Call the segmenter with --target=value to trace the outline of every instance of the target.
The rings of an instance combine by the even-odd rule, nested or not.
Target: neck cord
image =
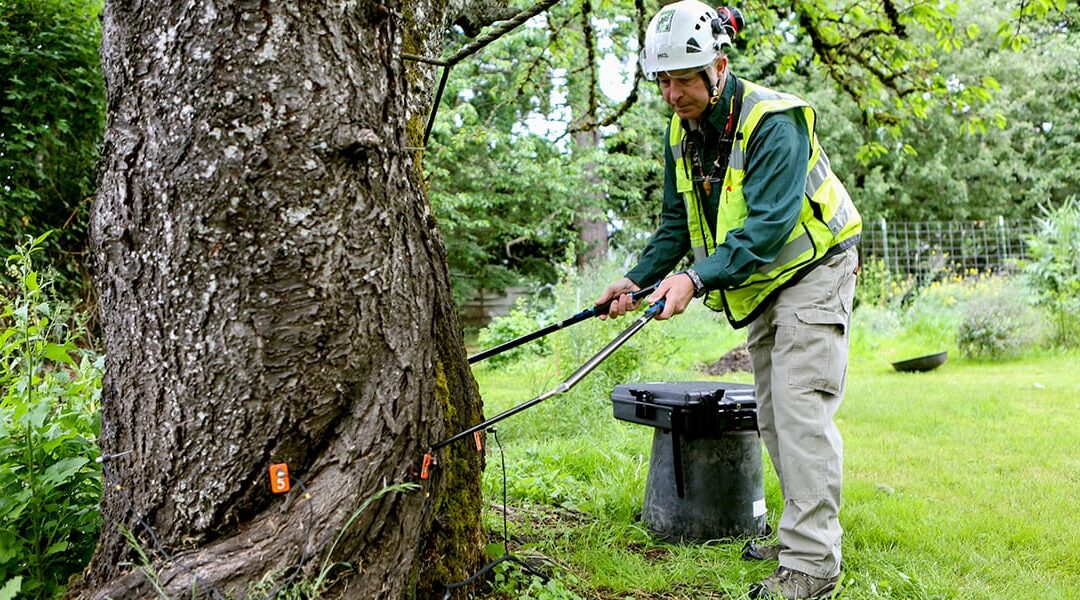
[[[708,174],[705,173],[698,146],[697,137],[700,135],[702,145],[704,145],[704,128],[698,127],[695,131],[691,131],[687,123],[683,123],[687,133],[685,138],[692,168],[698,174],[693,178],[695,183],[701,183],[706,197],[711,197],[712,191],[712,183],[723,181],[724,174],[727,168],[728,160],[734,141],[735,115],[741,102],[741,86],[736,80],[736,87],[730,101],[726,123],[717,146],[717,153]],[[715,106],[719,100],[719,94],[714,94],[710,99],[710,107]]]

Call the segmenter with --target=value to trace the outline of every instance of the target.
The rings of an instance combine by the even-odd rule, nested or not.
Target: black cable
[[[308,515],[307,530],[302,544],[299,562],[295,565],[286,569],[286,571],[292,569],[292,574],[283,582],[272,589],[263,599],[266,600],[276,597],[279,592],[287,589],[301,572],[304,565],[309,557],[308,553],[308,549],[314,528],[314,514],[311,497],[303,481],[292,475],[292,477],[298,484],[303,495],[307,501]]]
[[[524,571],[541,578],[545,584],[550,578],[547,575],[535,570],[521,559],[511,554],[506,554],[493,561],[485,565],[478,571],[468,578],[462,581],[449,584],[444,584],[446,592],[442,600],[449,600],[453,590],[469,585],[477,580],[482,575],[490,571],[499,564],[506,561],[513,562],[521,566]]]
[[[495,442],[500,454],[500,458],[502,478],[502,511],[503,529],[504,549],[508,550],[510,540],[508,535],[507,518],[508,509],[507,504],[507,479],[505,461],[505,454],[497,435],[497,428],[492,427],[488,430],[492,433]]]
[[[101,465],[103,474],[109,484],[121,495],[131,513],[148,534],[155,549],[165,557],[167,563],[176,564],[184,571],[192,576],[195,586],[209,590],[211,597],[215,600],[225,600],[226,596],[210,584],[204,581],[191,569],[184,563],[177,560],[163,548],[153,528],[144,519],[135,508],[134,504],[123,486],[119,484],[112,474],[108,467],[108,461],[120,455],[101,454],[96,461]]]
[[[483,566],[475,573],[464,580],[447,584],[443,584],[446,590],[443,600],[449,600],[453,590],[472,584],[482,575],[490,571],[500,563],[509,561],[519,565],[525,572],[538,577],[546,584],[550,579],[548,575],[536,570],[520,558],[509,552],[509,541],[507,519],[508,510],[507,501],[507,480],[504,451],[497,434],[497,428],[491,426],[486,431],[491,433],[499,451],[500,455],[502,482],[502,506],[504,554],[495,560]]]

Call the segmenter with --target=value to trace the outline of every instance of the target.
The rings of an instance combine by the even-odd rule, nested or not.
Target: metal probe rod
[[[570,390],[577,383],[635,334],[659,312],[663,310],[664,302],[661,300],[647,309],[643,315],[602,349],[557,387],[526,402],[505,411],[493,417],[435,444],[431,448],[432,453],[449,444],[464,438],[476,432],[487,428],[494,424],[534,406],[547,399]]]
[[[619,297],[615,297],[603,304],[589,307],[566,319],[515,339],[506,342],[468,357],[468,363],[472,364],[523,344],[547,335],[553,332],[593,317],[603,315],[608,313],[611,303]],[[632,301],[636,303],[656,289],[660,282],[651,286],[631,293]]]

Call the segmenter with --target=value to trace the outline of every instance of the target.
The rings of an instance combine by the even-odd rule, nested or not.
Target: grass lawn
[[[1080,496],[1080,353],[1042,354],[1002,363],[975,363],[954,358],[936,371],[917,374],[894,373],[881,351],[863,351],[851,358],[846,399],[837,419],[845,440],[844,529],[845,598],[1080,598],[1080,527],[1071,508]],[[577,388],[498,424],[498,437],[506,460],[510,551],[522,557],[546,556],[557,578],[546,588],[508,571],[495,597],[575,598],[739,598],[750,584],[771,572],[775,563],[746,563],[739,558],[742,539],[694,546],[658,542],[636,518],[643,500],[653,429],[614,420],[608,395],[613,384],[638,381],[709,379],[695,367],[714,360],[740,341],[739,335],[703,312],[691,311],[669,323],[649,323],[645,341],[632,340],[619,354],[649,353],[623,382],[602,371],[590,376]],[[474,369],[490,416],[555,387],[576,365],[564,355],[590,337],[604,343],[630,321],[587,323],[557,334],[548,355],[497,368],[481,364]],[[502,534],[500,448],[489,435],[485,491],[491,505],[484,518],[494,538]],[[781,503],[776,477],[767,463],[765,484],[770,523],[775,526]],[[663,347],[663,358],[654,358],[647,345]],[[721,378],[749,383],[747,373]]]

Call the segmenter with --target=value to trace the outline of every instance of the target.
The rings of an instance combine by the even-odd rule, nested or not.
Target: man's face
[[[699,119],[708,106],[711,94],[702,76],[703,70],[695,68],[668,72],[662,72],[658,74],[657,81],[667,104],[683,119]],[[708,66],[704,72],[708,78],[715,81],[717,76],[717,67],[723,68],[726,64],[726,57],[722,57],[717,64]],[[723,79],[719,83],[722,89]]]

